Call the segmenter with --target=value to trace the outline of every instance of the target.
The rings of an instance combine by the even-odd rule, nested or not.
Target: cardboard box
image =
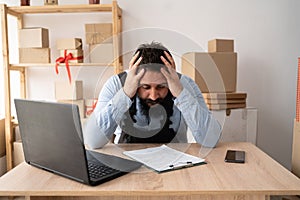
[[[62,82],[57,82],[59,81],[55,82],[55,96],[56,100],[76,100],[83,99],[83,82],[81,81],[74,81],[70,84],[68,81]]]
[[[39,27],[37,28],[30,28],[20,29],[19,32],[19,48],[48,48],[49,46],[49,36],[48,29]]]
[[[73,57],[74,58],[67,61],[70,63],[83,63],[84,58],[83,55],[83,50],[79,49],[68,49],[64,50],[60,50],[60,56],[63,57],[64,57],[66,53],[66,56],[71,53]]]
[[[89,44],[93,44],[108,43],[112,43],[112,23],[100,23],[98,24],[85,24],[85,29],[86,43]]]
[[[97,104],[98,100],[97,98],[93,99],[86,99],[85,102],[85,117],[89,117],[93,112]]]
[[[300,122],[297,122],[295,118],[294,122],[293,137],[292,158],[292,172],[297,176],[300,178]]]
[[[51,58],[50,57],[50,48],[19,48],[19,63],[50,63]]]
[[[246,99],[247,97],[247,93],[240,92],[236,92],[234,93],[202,93],[203,97],[203,98],[208,99],[227,100],[225,99],[230,100],[235,100]]]
[[[246,106],[246,101],[247,93],[202,93],[204,100],[210,110],[223,110],[228,109],[245,108]]]
[[[73,104],[77,105],[79,109],[80,118],[84,118],[85,116],[85,100],[83,99],[79,99],[81,100],[58,100],[58,102],[62,103]]]
[[[222,110],[231,109],[244,108],[246,107],[246,103],[234,103],[232,104],[207,104],[208,109],[211,110]]]
[[[58,5],[58,0],[44,0],[44,5]]]
[[[208,52],[234,52],[234,40],[222,39],[216,39],[208,41]]]
[[[0,157],[0,177],[7,172],[7,167],[6,156],[2,156],[4,157]]]
[[[208,104],[244,104],[246,103],[246,99],[204,99],[205,103]]]
[[[0,119],[0,157],[2,157],[6,155],[6,146],[5,131],[5,119]]]
[[[229,53],[225,52],[221,53],[216,53],[190,52],[192,53],[187,53],[182,56],[182,73],[192,78],[197,84],[202,92],[207,93],[222,92],[220,93],[229,92],[236,92],[237,72],[237,53]]]
[[[13,144],[13,165],[14,167],[25,161],[23,149],[22,142],[20,141],[15,141]]]
[[[14,135],[15,141],[21,140],[21,136],[19,126],[18,124],[15,128],[14,126]]]
[[[111,63],[114,61],[114,57],[113,44],[111,43],[101,43],[103,44],[90,45],[89,48],[89,58],[91,63]]]
[[[82,49],[82,39],[80,38],[68,38],[66,39],[58,39],[56,42],[56,47],[58,50],[71,49]]]

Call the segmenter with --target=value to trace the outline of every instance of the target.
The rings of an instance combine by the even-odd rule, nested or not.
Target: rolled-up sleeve
[[[84,140],[86,145],[90,148],[100,148],[104,146],[111,138],[124,114],[128,110],[132,103],[131,99],[124,93],[122,86],[119,79],[117,74],[109,79],[104,85],[99,95],[97,104],[95,109],[92,114],[87,121],[84,130]]]
[[[214,147],[217,143],[220,137],[221,133],[221,125],[214,117],[207,107],[200,90],[196,84],[193,80],[186,76],[182,75],[180,80],[184,88],[180,95],[175,99],[174,103],[178,108],[181,112],[185,121],[185,122],[191,131],[196,142],[206,147]]]

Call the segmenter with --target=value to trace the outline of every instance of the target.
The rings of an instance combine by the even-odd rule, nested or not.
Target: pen
[[[189,167],[193,166],[193,163],[189,161],[185,162],[180,162],[176,164],[182,163],[184,164],[178,165],[177,166],[173,164],[168,166],[173,169],[178,169],[182,168]]]

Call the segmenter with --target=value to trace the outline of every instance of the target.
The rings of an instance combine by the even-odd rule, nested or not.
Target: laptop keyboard
[[[112,174],[116,172],[119,172],[119,170],[111,168],[111,167],[104,165],[99,165],[89,162],[88,165],[89,170],[89,174],[91,178],[96,179],[103,177],[107,175]]]

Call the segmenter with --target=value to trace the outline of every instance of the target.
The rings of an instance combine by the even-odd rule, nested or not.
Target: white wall
[[[118,2],[123,11],[123,50],[126,55],[124,61],[128,61],[129,57],[138,44],[154,40],[159,41],[166,45],[175,56],[177,65],[180,69],[180,56],[187,51],[202,51],[207,49],[207,41],[214,38],[230,38],[235,40],[235,50],[238,54],[238,91],[248,92],[247,105],[258,108],[258,130],[257,143],[259,147],[286,167],[290,169],[292,144],[293,122],[295,114],[297,59],[300,55],[300,1],[296,0],[212,0],[208,1],[202,0],[177,1],[171,0],[119,0]],[[72,36],[79,29],[74,29],[67,21],[42,18],[34,19],[28,18],[29,25],[46,24],[51,28],[54,23],[59,29],[52,28],[51,32],[55,38],[59,31],[63,30],[66,36]],[[43,91],[34,89],[39,80],[38,76],[50,74],[53,79],[57,79],[53,71],[30,70],[29,74],[34,78],[29,84],[29,90],[33,96],[40,94],[45,95],[50,98],[54,96],[48,93],[53,89],[48,79],[44,80]],[[87,3],[87,0],[70,1],[66,0],[60,0],[59,4]],[[100,89],[96,87],[90,91],[86,92],[85,96],[94,96]],[[83,22],[87,19],[80,15],[76,16],[71,20]],[[98,84],[98,79],[103,75],[93,76],[93,80],[88,85]],[[16,5],[19,1],[1,0],[9,5]],[[32,0],[32,5],[41,5],[43,0]],[[81,77],[86,73],[73,72]],[[109,0],[102,0],[103,4],[109,2]],[[65,78],[63,71],[60,78]],[[45,90],[49,85],[50,89]],[[90,73],[91,76],[96,73]]]

